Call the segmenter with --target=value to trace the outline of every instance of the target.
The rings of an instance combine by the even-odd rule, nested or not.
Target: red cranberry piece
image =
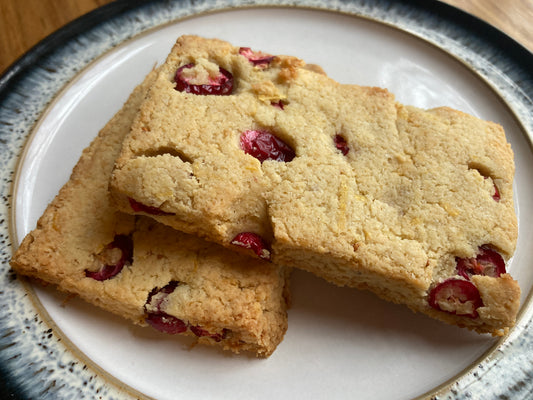
[[[190,326],[190,330],[197,336],[199,337],[208,336],[210,335],[208,331],[204,329],[199,326]]]
[[[271,160],[289,162],[295,157],[295,152],[291,147],[270,132],[262,130],[247,130],[241,134],[240,141],[241,149],[246,153],[258,159],[261,163],[266,160]]]
[[[456,258],[457,267],[457,274],[469,280],[472,275],[481,275],[493,277],[498,277],[506,272],[505,262],[499,253],[489,247],[484,245],[479,248],[479,252],[475,258]]]
[[[349,148],[347,142],[343,136],[338,134],[334,137],[334,142],[337,149],[341,151],[341,153],[345,156],[347,155],[350,149]]]
[[[101,268],[97,271],[93,271],[85,270],[85,275],[86,277],[94,279],[98,281],[103,281],[111,278],[115,276],[122,271],[123,265],[120,265],[106,265]]]
[[[161,310],[161,306],[165,298],[176,289],[179,284],[179,281],[170,281],[168,284],[161,288],[154,288],[149,294],[146,302],[145,309],[147,309],[146,305],[150,305],[151,307],[156,309],[157,311],[147,312],[146,322],[154,328],[162,332],[173,334],[181,333],[187,331],[187,324],[179,318],[170,315]],[[163,294],[155,299],[153,297],[159,294]]]
[[[269,247],[265,241],[258,235],[254,233],[250,232],[243,232],[238,234],[232,239],[231,244],[242,247],[246,249],[250,249],[259,257],[266,260],[270,260],[270,252]]]
[[[494,183],[494,192],[493,196],[492,196],[495,201],[499,202],[501,197],[500,198],[500,193],[497,186]]]
[[[281,109],[279,110],[284,110],[285,105],[282,100],[280,100],[277,102],[272,101],[271,104],[273,106],[276,108]]]
[[[257,51],[256,52],[252,51],[250,47],[240,47],[239,54],[247,58],[249,62],[258,67],[263,68],[267,66],[275,58],[272,55]]]
[[[225,328],[222,333],[211,333],[199,326],[190,326],[190,329],[196,336],[201,337],[205,337],[205,336],[209,337],[215,341],[218,342],[226,338],[227,332]]]
[[[132,198],[128,198],[129,202],[130,205],[133,211],[138,212],[143,212],[147,214],[154,215],[174,215],[171,213],[169,213],[162,210],[156,207],[150,206],[145,205],[139,202],[138,202]]]
[[[493,186],[494,192],[492,197],[495,201],[499,202],[501,197],[500,194],[498,187],[497,188],[496,184],[493,184]],[[488,177],[486,176],[484,176],[484,179],[488,179]]]
[[[124,235],[116,235],[113,241],[98,255],[103,261],[104,265],[97,271],[93,271],[85,270],[85,276],[99,281],[103,281],[111,278],[117,275],[123,269],[124,265],[132,263],[133,257],[133,242],[130,236]]]
[[[176,281],[172,281],[168,283],[168,284],[161,288],[154,288],[149,294],[147,299],[146,304],[150,304],[151,306],[156,308],[158,312],[162,310],[160,307],[162,302],[169,294],[173,292],[180,283],[180,282]],[[164,294],[161,296],[157,299],[154,304],[152,304],[153,300],[153,296],[160,293]]]
[[[185,332],[187,329],[187,324],[179,318],[161,312],[159,313],[149,313],[145,320],[148,324],[157,330],[169,334],[176,334]]]
[[[432,308],[452,314],[474,318],[478,317],[477,309],[483,305],[479,292],[475,285],[468,281],[460,279],[451,278],[434,287],[429,294],[429,304]]]
[[[231,73],[223,68],[219,67],[220,74],[214,78],[209,78],[208,82],[201,84],[191,84],[189,79],[183,75],[183,70],[195,67],[194,62],[183,66],[177,69],[175,76],[176,85],[175,89],[181,92],[189,93],[199,95],[231,95],[233,88],[233,77]]]

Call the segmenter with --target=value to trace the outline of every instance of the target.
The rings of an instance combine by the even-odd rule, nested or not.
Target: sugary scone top
[[[340,284],[369,286],[385,297],[394,291],[397,301],[426,300],[429,285],[457,275],[457,259],[473,259],[491,249],[507,258],[513,253],[516,240],[516,221],[512,201],[513,154],[500,126],[445,107],[428,111],[402,105],[385,89],[340,84],[294,57],[270,55],[220,41],[188,36],[179,38],[139,113],[118,160],[111,187],[124,210],[147,213],[169,225],[230,247],[241,247],[255,252],[259,257],[321,273],[328,264],[328,278]]]

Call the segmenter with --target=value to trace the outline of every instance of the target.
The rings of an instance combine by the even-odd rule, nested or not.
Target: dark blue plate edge
[[[462,34],[466,34],[475,41],[491,48],[493,54],[501,56],[515,68],[513,75],[520,78],[515,81],[523,84],[530,101],[533,97],[531,89],[533,85],[533,53],[512,38],[488,23],[455,7],[437,0],[430,1],[424,0],[378,0],[374,3],[385,6],[393,4],[402,8],[415,9],[419,12],[438,17],[440,24],[453,26]],[[74,20],[42,40],[7,68],[0,77],[0,108],[6,96],[24,78],[25,74],[37,65],[39,61],[51,55],[61,46],[103,23],[116,18],[123,14],[134,12],[148,5],[165,4],[172,0],[116,0],[111,3],[98,8]],[[4,365],[0,364],[0,399],[26,400],[32,398],[30,394],[23,392],[9,371]],[[456,39],[461,42],[459,35]]]
[[[520,43],[501,30],[481,19],[456,7],[438,0],[431,2],[424,0],[399,0],[406,5],[411,5],[417,8],[426,8],[448,23],[468,32],[470,37],[474,37],[479,41],[492,46],[497,54],[503,54],[517,66],[527,75],[529,75],[529,80],[533,82],[533,69],[529,67],[533,66],[533,53]]]

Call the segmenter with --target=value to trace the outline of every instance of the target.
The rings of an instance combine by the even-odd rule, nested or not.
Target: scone
[[[291,56],[273,56],[213,39],[185,36],[178,39],[145,99],[125,141],[109,186],[117,206],[125,212],[146,215],[182,231],[196,234],[232,249],[251,253],[276,264],[305,269],[335,284],[368,289],[387,300],[403,304],[438,319],[484,333],[503,334],[514,324],[519,304],[520,288],[505,270],[505,261],[511,257],[516,246],[517,228],[512,189],[514,170],[513,153],[500,126],[445,107],[427,111],[399,104],[386,89],[340,84],[306,66],[304,62]]]
[[[84,151],[69,180],[49,206],[38,222],[37,228],[26,236],[10,263],[16,272],[57,286],[61,290],[75,294],[91,303],[142,325],[150,325],[163,332],[195,335],[200,343],[215,345],[234,352],[251,351],[262,357],[269,356],[281,341],[287,328],[287,314],[288,278],[285,270],[267,262],[236,254],[222,247],[176,231],[147,218],[118,213],[110,201],[108,187],[109,178],[124,136],[128,131],[134,116],[156,74],[152,72],[141,86],[136,88],[125,105],[104,128],[90,146]]]

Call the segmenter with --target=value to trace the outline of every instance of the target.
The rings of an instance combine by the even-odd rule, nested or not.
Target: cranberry
[[[280,100],[277,102],[272,101],[271,104],[273,106],[276,108],[281,109],[279,110],[284,110],[285,105],[282,100]]]
[[[263,130],[247,130],[241,134],[240,141],[241,149],[246,153],[258,159],[261,163],[266,160],[271,160],[289,162],[295,157],[295,152],[291,147],[270,132]]]
[[[145,311],[147,309],[146,305],[149,305],[157,311],[151,311],[147,313],[146,322],[154,328],[162,332],[173,334],[181,333],[187,331],[187,324],[179,318],[170,315],[163,311],[162,312],[161,306],[165,298],[176,289],[180,282],[176,281],[170,281],[168,284],[161,288],[156,288],[151,291],[148,296],[145,307]],[[155,299],[153,297],[159,294],[163,294]]]
[[[243,232],[238,234],[232,239],[231,244],[245,248],[250,249],[259,257],[266,260],[270,260],[270,252],[269,247],[265,241],[258,235],[254,233],[250,232]]]
[[[123,269],[124,265],[132,263],[133,257],[133,242],[130,236],[124,235],[116,235],[113,241],[109,244],[106,247],[97,257],[102,260],[103,266],[97,271],[93,271],[85,270],[85,276],[99,281],[103,281],[111,278],[117,275]]]
[[[143,212],[147,214],[154,215],[174,215],[171,213],[169,213],[162,210],[156,207],[150,206],[145,205],[139,202],[138,202],[132,198],[128,198],[131,208],[136,212]]]
[[[334,137],[334,142],[337,149],[341,151],[341,153],[345,156],[347,155],[350,149],[349,148],[347,142],[343,136],[338,134]]]
[[[475,285],[468,281],[460,279],[451,278],[434,287],[430,292],[428,301],[430,306],[435,309],[452,314],[474,318],[478,317],[477,309],[483,305],[479,292]]]
[[[208,336],[211,334],[206,330],[204,329],[199,326],[190,326],[190,330],[198,337]]]
[[[172,281],[168,283],[168,284],[161,288],[154,288],[149,294],[147,299],[146,304],[149,304],[157,309],[157,311],[161,311],[161,304],[166,297],[176,289],[180,282],[176,281]],[[152,301],[153,296],[160,293],[164,294],[153,304],[151,304],[153,300]]]
[[[479,252],[475,258],[456,258],[457,267],[457,274],[469,280],[472,275],[481,275],[493,277],[498,277],[502,274],[506,273],[505,262],[500,254],[489,247],[485,245],[479,248]]]
[[[500,198],[500,193],[497,186],[494,183],[494,193],[492,197],[495,201],[499,202],[501,197]]]
[[[196,336],[201,337],[209,337],[215,341],[215,342],[219,342],[224,339],[225,339],[227,334],[227,330],[225,328],[222,333],[211,333],[199,326],[190,326],[190,329]]]
[[[168,284],[161,288],[154,288],[149,294],[145,306],[145,310],[147,314],[145,321],[154,328],[162,332],[170,334],[176,334],[186,332],[189,328],[196,336],[201,337],[206,336],[218,342],[226,338],[228,331],[226,328],[220,333],[211,333],[199,326],[191,326],[183,320],[169,314],[162,310],[162,305],[167,296],[173,292],[180,283],[177,281],[171,281]],[[148,311],[148,304],[150,307],[150,311]],[[157,295],[156,299],[153,298]]]
[[[263,68],[267,67],[274,58],[272,55],[264,53],[258,51],[256,52],[252,51],[250,47],[240,47],[239,54],[247,58],[249,62],[258,67]]]
[[[495,201],[499,202],[501,197],[500,194],[499,190],[495,183],[493,183],[493,189],[494,191],[492,197]],[[488,176],[484,176],[484,179],[488,179]]]
[[[223,68],[219,68],[220,74],[214,78],[209,78],[208,82],[201,84],[190,84],[190,78],[183,76],[183,71],[194,67],[195,63],[190,63],[178,68],[175,75],[175,79],[176,85],[175,89],[181,92],[189,93],[199,95],[231,95],[233,88],[233,77],[231,73]]]
[[[185,332],[187,329],[187,324],[179,318],[172,316],[163,312],[157,313],[149,313],[145,319],[148,324],[157,330],[169,334],[176,334]]]

